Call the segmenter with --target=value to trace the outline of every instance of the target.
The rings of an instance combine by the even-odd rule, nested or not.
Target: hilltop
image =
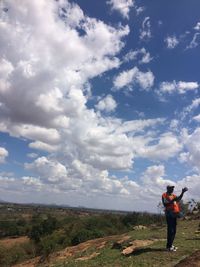
[[[38,257],[36,258],[15,266],[16,267],[52,266],[53,267],[95,267],[99,266],[116,267],[141,266],[170,267],[175,266],[179,267],[194,266],[200,266],[200,235],[195,233],[199,225],[198,220],[192,220],[188,221],[180,221],[178,225],[178,231],[176,241],[176,245],[179,247],[177,252],[173,253],[167,252],[165,249],[165,227],[151,226],[145,229],[135,230],[122,235],[118,235],[86,241],[76,246],[68,247],[58,252],[52,254],[42,262],[42,258]],[[128,247],[137,240],[138,244],[132,254],[128,256],[121,255],[124,247]],[[153,242],[149,245],[144,243],[149,239]],[[188,262],[194,264],[189,266]],[[117,243],[120,246],[116,246]]]

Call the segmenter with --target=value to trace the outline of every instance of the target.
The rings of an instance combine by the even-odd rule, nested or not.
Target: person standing
[[[177,247],[173,246],[173,244],[175,237],[176,233],[177,219],[180,213],[180,207],[179,203],[183,196],[186,191],[188,191],[188,189],[187,187],[183,188],[181,194],[177,197],[174,193],[173,195],[174,187],[175,186],[169,185],[167,186],[167,190],[166,192],[162,194],[162,201],[164,208],[165,206],[165,211],[167,226],[167,242],[166,247],[168,251],[176,251],[177,249]]]

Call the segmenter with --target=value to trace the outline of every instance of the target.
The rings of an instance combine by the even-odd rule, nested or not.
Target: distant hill
[[[1,199],[0,198],[0,203],[7,203],[7,202]]]

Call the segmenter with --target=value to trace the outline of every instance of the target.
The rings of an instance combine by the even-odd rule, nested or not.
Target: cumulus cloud
[[[200,168],[199,164],[200,156],[200,129],[198,126],[190,135],[187,130],[188,129],[183,129],[182,134],[182,141],[185,147],[186,152],[181,153],[180,158],[181,162],[185,162],[195,167],[198,171],[200,174]]]
[[[188,91],[192,91],[197,89],[199,88],[199,84],[196,82],[188,82],[182,81],[176,82],[175,80],[172,82],[162,82],[160,85],[159,89],[159,93],[166,93],[171,94],[175,92],[179,93],[180,94],[184,94]]]
[[[129,34],[129,27],[119,25],[115,27],[108,25],[102,21],[86,16],[78,5],[67,1],[45,1],[7,0],[5,4],[6,9],[1,10],[0,37],[1,42],[0,51],[1,56],[0,65],[0,131],[25,140],[31,153],[27,154],[30,162],[24,164],[25,171],[29,174],[18,179],[4,174],[0,174],[0,193],[2,197],[11,192],[11,197],[20,201],[27,199],[46,202],[55,197],[55,202],[70,202],[75,198],[74,204],[80,204],[84,200],[87,205],[91,199],[98,199],[99,203],[103,200],[107,203],[107,196],[113,204],[128,203],[132,200],[138,201],[138,208],[141,204],[141,198],[147,188],[125,176],[121,178],[111,175],[112,171],[129,171],[133,168],[134,160],[140,157],[152,160],[162,160],[175,156],[181,147],[176,136],[168,133],[156,137],[156,128],[165,121],[161,118],[126,121],[106,115],[103,111],[110,112],[115,110],[117,106],[115,99],[109,93],[97,103],[96,108],[88,108],[88,101],[92,93],[90,80],[101,75],[105,72],[120,67],[120,61],[117,56],[125,45],[123,38]],[[115,90],[125,87],[138,86],[145,91],[154,85],[154,76],[151,71],[143,72],[136,67],[120,73],[114,80]],[[137,54],[141,64],[148,63],[150,59],[149,53],[143,48]],[[147,30],[142,39],[151,37],[149,18],[145,18],[142,29]],[[1,147],[0,152],[0,161],[4,162],[9,153]],[[41,150],[39,154],[33,153],[32,149]],[[123,16],[129,16],[126,10]],[[185,85],[180,84],[183,91]],[[45,150],[45,156],[41,155]]]
[[[31,163],[25,164],[26,171],[35,173],[22,179],[25,186],[36,184],[39,189],[45,190],[40,184],[47,184],[50,190],[61,190],[60,182],[64,183],[66,189],[77,190],[84,193],[88,191],[89,186],[94,185],[94,190],[106,190],[111,192],[126,192],[126,188],[121,185],[117,178],[110,177],[107,170],[126,170],[132,168],[134,160],[134,155],[130,146],[131,140],[126,136],[126,132],[118,134],[116,130],[123,122],[118,119],[119,125],[116,127],[116,122],[111,118],[105,118],[93,109],[87,109],[87,103],[90,93],[89,80],[111,69],[118,67],[120,62],[116,56],[124,46],[123,37],[129,33],[128,26],[114,28],[101,21],[86,16],[78,5],[64,1],[41,1],[31,2],[24,1],[17,4],[6,0],[7,10],[1,18],[0,31],[1,45],[0,52],[3,57],[0,64],[0,77],[2,86],[0,88],[0,111],[1,117],[0,130],[18,138],[24,138],[29,142],[28,146],[32,149],[43,150],[49,153],[49,156],[41,157],[31,154],[31,157],[36,159]],[[108,95],[97,103],[97,110],[114,111],[117,105],[112,95]],[[82,166],[86,168],[89,176],[94,177],[94,181],[87,186],[84,180],[84,174],[78,172],[74,159]],[[10,42],[10,47],[6,46]],[[104,182],[100,182],[98,177]]]
[[[154,166],[149,166],[143,174],[141,178],[142,183],[143,187],[143,190],[147,192],[151,196],[148,198],[152,199],[153,198],[155,202],[158,201],[158,197],[160,197],[162,193],[166,191],[166,187],[169,183],[170,184],[175,186],[175,192],[178,196],[181,192],[182,188],[186,187],[186,185],[189,189],[189,191],[184,196],[183,200],[184,202],[188,201],[192,198],[198,201],[199,199],[199,193],[200,179],[199,175],[194,174],[194,175],[184,177],[181,179],[175,182],[171,177],[167,178],[165,172],[165,166],[163,165],[152,165]]]
[[[141,40],[145,40],[147,41],[152,37],[151,28],[150,17],[145,17],[144,21],[143,19],[142,28],[140,30],[140,38]]]
[[[60,184],[50,184],[44,184],[42,179],[37,178],[33,176],[25,176],[20,179],[16,179],[0,175],[0,191],[2,199],[7,199],[6,196],[9,191],[11,197],[9,200],[13,201],[26,202],[28,198],[30,202],[49,203],[49,201],[60,204],[67,203],[72,206],[79,205],[89,206],[102,208],[102,205],[108,209],[145,210],[149,210],[149,204],[152,212],[156,212],[158,203],[161,198],[162,193],[165,192],[167,183],[175,185],[175,192],[177,196],[183,187],[187,186],[190,189],[184,197],[184,200],[188,200],[192,198],[199,200],[199,193],[200,179],[199,175],[194,175],[183,177],[180,181],[175,182],[165,174],[165,169],[164,165],[153,165],[148,167],[141,176],[140,181],[136,183],[135,181],[131,180],[126,176],[119,180],[114,177],[108,177],[108,173],[105,171],[97,174],[98,177],[91,175],[91,170],[88,170],[88,166],[84,165],[78,161],[73,164],[77,177],[76,177],[70,187],[70,181]],[[78,176],[83,175],[83,172],[86,178],[84,183],[80,183]],[[74,197],[74,192],[77,192],[76,197]],[[47,197],[51,194],[51,200]],[[88,197],[83,197],[83,194]]]
[[[130,10],[134,5],[134,0],[111,0],[107,1],[107,4],[111,5],[111,9],[114,10],[118,11],[123,17],[127,19],[129,18],[129,14]],[[141,10],[138,11],[141,12]]]
[[[55,189],[59,192],[67,192],[72,190],[76,190],[78,192],[87,194],[91,195],[96,194],[108,194],[129,195],[131,191],[138,188],[138,184],[125,178],[121,180],[118,179],[114,176],[109,176],[108,171],[104,170],[99,170],[86,163],[84,163],[77,159],[73,160],[70,169],[67,170],[64,165],[49,158],[44,157],[40,157],[32,163],[26,163],[25,165],[26,169],[31,170],[36,174],[39,174],[40,179],[32,177],[23,177],[22,179],[24,184],[29,185],[33,184],[40,187],[40,188],[46,184],[46,186],[53,185],[54,191]]]
[[[143,133],[147,128],[151,127],[155,127],[160,124],[164,123],[165,120],[160,118],[156,118],[158,119],[149,119],[143,120],[145,119],[131,121],[127,121],[120,125],[119,126],[116,130],[117,133],[126,133],[134,135],[137,133]]]
[[[173,157],[178,154],[181,150],[182,149],[182,145],[176,136],[170,132],[162,134],[156,141],[156,139],[151,137],[146,144],[140,147],[137,151],[138,156],[151,159],[152,160],[158,161],[162,160],[166,160]],[[156,144],[151,144],[153,142]]]
[[[45,179],[49,182],[51,183],[55,183],[59,181],[59,180],[63,181],[63,180],[67,179],[67,171],[65,166],[58,162],[54,160],[50,160],[47,158],[43,156],[43,157],[38,158],[32,163],[27,163],[25,164],[25,168],[28,170],[33,170],[38,174],[41,179]]]
[[[157,191],[158,189],[162,190],[166,190],[165,189],[168,184],[176,185],[175,184],[172,180],[163,178],[165,175],[165,169],[164,165],[154,165],[149,167],[148,167],[141,178],[141,179],[146,187],[149,187],[149,189],[154,190],[155,187]]]
[[[112,95],[107,95],[107,96],[101,99],[96,106],[96,109],[102,111],[110,112],[115,110],[117,106],[117,104]]]
[[[40,179],[33,177],[29,176],[25,176],[23,177],[22,177],[20,182],[22,182],[23,186],[25,186],[27,190],[30,186],[32,189],[32,190],[37,191],[35,192],[40,191],[43,189],[44,185],[41,181]]]
[[[194,120],[198,122],[200,122],[200,114],[198,114],[198,115],[193,117],[193,121]]]
[[[58,151],[60,146],[58,145],[51,145],[45,142],[37,141],[33,141],[35,142],[30,142],[28,146],[33,149],[44,151],[49,152],[49,153]]]
[[[77,124],[83,115],[88,121],[91,117],[95,117],[94,128],[98,119],[92,111],[86,110],[87,96],[88,80],[102,73],[119,65],[119,61],[115,56],[122,48],[124,44],[122,38],[128,34],[129,30],[127,26],[115,28],[105,24],[101,21],[85,16],[83,12],[78,5],[64,1],[49,1],[47,5],[44,0],[37,2],[29,2],[25,1],[19,4],[15,4],[11,1],[5,1],[6,11],[1,11],[3,14],[0,25],[1,47],[0,52],[3,57],[0,63],[0,102],[1,120],[0,127],[1,131],[10,133],[13,136],[26,138],[32,141],[29,146],[32,148],[43,149],[50,152],[57,150],[58,144],[62,143],[62,139],[65,131],[72,125]],[[16,21],[18,26],[15,35],[12,29],[16,28]],[[80,35],[78,29],[83,31],[84,34]],[[11,47],[8,49],[8,41]],[[43,12],[45,9],[45,18]]]
[[[179,43],[179,41],[176,36],[168,36],[165,40],[166,45],[168,49],[174,49]]]
[[[170,129],[176,132],[177,130],[178,132],[178,129],[180,121],[176,119],[173,119],[170,123]]]
[[[4,163],[6,158],[7,156],[8,158],[8,152],[5,148],[1,147],[0,148],[0,163]]]
[[[14,5],[12,1],[6,1],[8,11],[3,15],[0,31],[1,45],[0,53],[3,57],[0,64],[1,87],[0,92],[1,105],[0,107],[2,119],[9,129],[12,125],[19,123],[37,125],[49,128],[50,127],[61,126],[68,123],[69,117],[81,112],[85,107],[87,99],[83,91],[86,83],[89,79],[94,77],[102,73],[119,65],[119,60],[114,56],[119,52],[123,46],[122,37],[128,34],[129,30],[127,26],[116,28],[107,25],[101,21],[84,16],[78,5],[60,1],[49,1],[47,5],[44,0],[37,2],[26,2]],[[85,34],[80,36],[76,26],[83,30]],[[65,14],[60,14],[60,10],[68,10]],[[16,34],[11,30],[16,27],[17,20],[17,27]],[[75,14],[80,14],[75,20]],[[10,43],[10,48],[8,49],[7,43]],[[44,9],[46,14],[44,19]],[[7,129],[8,132],[13,130]],[[31,17],[29,15],[31,9]]]
[[[199,201],[200,197],[199,196],[200,180],[200,176],[197,174],[193,174],[195,175],[189,175],[181,179],[182,180],[177,181],[177,189],[181,190],[183,188],[186,186],[187,186],[189,190],[184,196],[184,200],[187,201],[191,200],[192,199],[196,199],[194,200]]]
[[[124,87],[129,87],[127,88],[131,89],[136,85],[138,85],[141,89],[146,90],[148,90],[153,86],[154,82],[154,76],[152,72],[150,71],[145,72],[141,72],[137,67],[135,67],[131,69],[126,71],[121,72],[117,77],[115,77],[113,82],[114,86],[115,89],[118,90]]]
[[[139,64],[146,64],[150,62],[153,58],[151,56],[149,52],[148,53],[144,47],[143,48],[133,51],[134,50],[129,51],[124,57],[124,62],[128,62],[132,60],[135,60],[140,56]]]

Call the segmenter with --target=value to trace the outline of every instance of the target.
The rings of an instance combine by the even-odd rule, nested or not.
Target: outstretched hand
[[[188,189],[189,188],[185,187],[182,189],[182,193],[186,193],[184,192],[188,191]]]

